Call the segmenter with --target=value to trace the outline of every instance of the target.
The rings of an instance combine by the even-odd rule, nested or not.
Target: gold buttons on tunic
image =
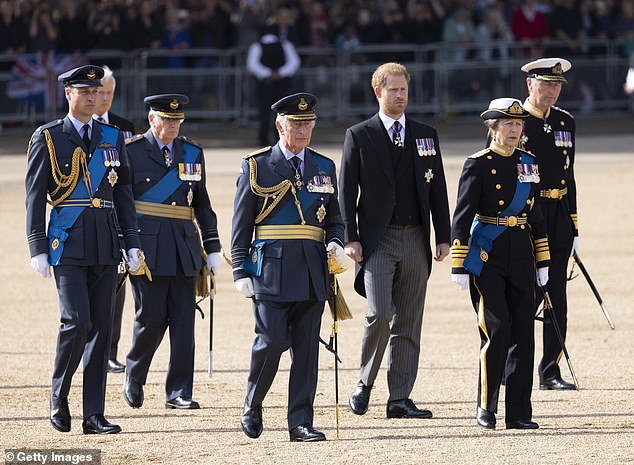
[[[527,212],[526,214],[525,212],[521,214],[522,217],[526,217],[527,216]]]
[[[504,205],[505,201],[504,203],[504,200],[500,200],[499,203],[499,205]]]
[[[176,204],[176,202],[174,201],[170,204],[173,206],[177,205]]]
[[[491,172],[491,174],[496,174],[497,173],[496,169],[492,169]]]
[[[501,190],[501,185],[500,184],[496,184],[495,188],[499,190],[500,188]]]
[[[150,183],[149,182],[151,181],[150,178],[146,178],[146,182]]]
[[[489,156],[488,154],[487,159],[491,160],[493,158],[490,154]]]
[[[563,184],[564,186],[566,182],[563,178],[561,181],[562,186]]]
[[[568,151],[567,153],[567,149],[566,151],[565,149],[561,152],[565,155],[567,155]]]
[[[521,230],[522,229],[525,229],[525,225],[520,225]]]

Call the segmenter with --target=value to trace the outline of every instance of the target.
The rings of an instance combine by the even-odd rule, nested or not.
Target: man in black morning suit
[[[409,397],[417,375],[420,347],[420,337],[427,280],[431,269],[430,228],[430,214],[434,225],[436,240],[435,260],[442,261],[449,253],[450,226],[447,193],[441,154],[436,130],[405,115],[408,98],[409,74],[404,66],[396,63],[386,63],[377,68],[372,78],[372,85],[379,104],[379,114],[348,129],[345,136],[340,175],[340,203],[345,226],[346,254],[357,263],[355,288],[359,294],[369,298],[362,343],[360,380],[348,403],[352,412],[362,416],[367,410],[371,391],[385,351],[388,346],[388,418],[429,418],[433,414],[428,410],[418,409]]]
[[[526,64],[521,69],[528,74],[526,79],[529,95],[523,106],[530,114],[525,123],[523,142],[524,148],[538,157],[541,181],[540,204],[546,222],[551,258],[551,263],[547,288],[564,342],[567,334],[567,269],[570,255],[579,248],[577,210],[577,191],[574,173],[575,151],[575,120],[568,112],[555,106],[566,79],[563,74],[571,68],[570,61],[560,58],[542,58]],[[558,363],[564,353],[553,325],[547,313],[543,326],[543,354],[538,368],[541,390],[575,390],[575,385],[562,379]]]
[[[331,282],[326,251],[334,254],[340,264],[344,261],[343,227],[337,199],[336,168],[332,161],[308,147],[316,117],[314,110],[316,97],[304,92],[285,97],[272,105],[271,109],[277,113],[276,126],[281,140],[273,147],[266,147],[247,156],[243,162],[238,176],[232,224],[232,269],[237,290],[253,301],[256,337],[253,343],[245,404],[240,425],[247,436],[257,438],[262,432],[262,404],[277,372],[280,357],[284,351],[290,350],[292,361],[290,372],[287,419],[290,441],[325,441],[325,435],[313,427],[313,405],[316,391],[318,370],[319,331],[325,301],[331,296]]]
[[[111,329],[113,289],[120,256],[113,206],[116,211],[124,237],[131,272],[137,272],[142,266],[127,156],[123,136],[116,127],[94,121],[92,117],[96,107],[97,92],[103,72],[98,66],[87,65],[64,73],[58,78],[64,85],[70,112],[65,118],[45,124],[35,131],[29,144],[26,180],[26,224],[32,267],[45,277],[50,277],[49,264],[53,265],[60,306],[60,325],[55,358],[50,405],[52,425],[61,432],[71,431],[71,421],[68,400],[72,377],[83,355],[83,433],[88,434],[118,433],[121,429],[104,418],[104,412],[108,351]],[[45,217],[47,193],[53,206],[47,230]]]
[[[114,96],[116,85],[116,81],[113,73],[111,69],[104,65],[104,75],[101,81],[101,86],[98,91],[97,108],[93,116],[97,121],[114,125],[121,131],[126,139],[132,136],[136,131],[132,122],[110,111]],[[123,283],[115,297],[113,304],[113,324],[108,365],[108,371],[114,373],[124,372],[125,366],[117,360],[118,344],[120,337],[122,318],[122,314],[125,301],[125,283]],[[115,291],[121,279],[123,279],[125,270],[121,264],[116,282]]]
[[[140,408],[144,399],[143,388],[153,356],[169,326],[170,356],[165,385],[166,409],[199,409],[199,403],[192,400],[194,363],[195,281],[203,265],[216,274],[220,265],[220,243],[217,228],[217,218],[212,208],[206,187],[205,164],[202,148],[178,133],[184,118],[183,106],[189,102],[188,96],[177,94],[163,94],[146,97],[144,101],[151,107],[148,116],[150,127],[146,133],[137,135],[127,141],[133,181],[133,188],[141,241],[152,277],[134,276],[131,280],[136,310],[132,346],[127,356],[123,394],[125,401],[133,408]],[[194,218],[200,230],[199,237]],[[204,247],[205,259],[201,252]]]

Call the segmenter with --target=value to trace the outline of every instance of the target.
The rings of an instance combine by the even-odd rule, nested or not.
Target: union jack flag
[[[64,72],[87,63],[86,58],[78,55],[66,55],[56,56],[54,51],[42,51],[32,55],[25,55],[18,57],[12,69],[12,78],[7,87],[7,97],[26,101],[35,105],[36,110],[54,113],[65,103],[64,92],[62,85],[58,84],[57,76]]]

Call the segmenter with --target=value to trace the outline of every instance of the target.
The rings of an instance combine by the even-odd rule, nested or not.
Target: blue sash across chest
[[[182,183],[181,179],[179,177],[178,164],[175,167],[171,169],[150,189],[142,194],[137,200],[155,203],[162,203],[174,193]],[[185,143],[183,144],[184,152],[184,163],[194,163],[201,149],[191,144]],[[138,218],[143,214],[137,214]]]
[[[480,276],[484,263],[481,252],[483,250],[488,253],[492,249],[494,240],[502,234],[508,227],[490,224],[483,224],[478,218],[474,218],[471,228],[471,244],[467,255],[463,263],[463,267],[468,271],[476,276]],[[531,183],[525,182],[520,182],[518,179],[514,196],[510,204],[500,214],[500,216],[514,216],[520,213],[526,204],[531,191]],[[534,156],[522,151],[522,161],[525,163],[534,164],[535,160]]]
[[[49,249],[49,263],[54,266],[59,265],[64,249],[64,244],[68,237],[67,230],[71,228],[82,213],[88,207],[82,206],[64,206],[51,209],[48,229]],[[88,165],[92,185],[96,186],[100,185],[106,172],[106,167],[104,163],[104,158],[102,152],[107,148],[99,148],[101,146],[107,146],[109,150],[116,146],[119,130],[113,127],[101,125],[101,139],[98,144],[98,147],[93,154]],[[73,192],[69,195],[68,200],[91,198],[93,193],[88,191],[86,185],[83,181],[84,174],[81,174]]]

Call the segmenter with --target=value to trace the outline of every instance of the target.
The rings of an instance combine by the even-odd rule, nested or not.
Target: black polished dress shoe
[[[478,407],[477,410],[477,415],[476,417],[478,425],[484,428],[489,429],[495,429],[496,425],[496,418],[494,413]]]
[[[262,406],[252,407],[248,407],[245,405],[240,421],[241,428],[248,437],[254,439],[258,438],[262,433],[263,429],[262,412]]]
[[[71,415],[69,410],[67,398],[58,398],[51,395],[50,402],[50,420],[53,427],[60,432],[69,432],[71,429]]]
[[[106,419],[103,414],[95,414],[83,421],[82,426],[84,434],[115,434],[120,432],[121,430],[120,426],[115,424],[109,423]]]
[[[387,404],[387,418],[418,418],[423,419],[428,418],[432,418],[432,411],[417,408],[413,401],[410,399],[401,399],[403,400],[389,401]]]
[[[165,406],[168,409],[199,409],[200,407],[199,403],[191,399],[180,396],[176,397],[176,398],[166,401]]]
[[[289,430],[290,442],[310,442],[325,441],[326,439],[325,434],[317,430],[310,425],[299,425]]]
[[[362,415],[366,413],[368,409],[369,402],[372,386],[367,386],[360,380],[357,386],[351,396],[349,400],[349,405],[350,409],[354,414],[358,415]]]
[[[144,399],[144,393],[142,384],[138,383],[130,377],[128,373],[126,373],[124,382],[123,391],[123,396],[126,402],[130,407],[135,408],[139,408],[142,406]]]
[[[544,379],[540,381],[540,390],[577,390],[575,384],[567,382],[560,377],[556,377],[549,379]]]
[[[108,361],[108,372],[113,373],[120,373],[125,371],[125,365],[121,363],[117,360],[116,359],[112,359]]]
[[[506,424],[506,429],[538,429],[539,425],[535,422],[528,420],[515,420],[511,421],[507,421]]]

